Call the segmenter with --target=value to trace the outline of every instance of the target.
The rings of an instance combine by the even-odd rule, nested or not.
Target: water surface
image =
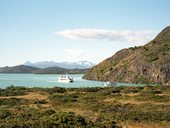
[[[87,80],[82,79],[83,75],[84,74],[72,74],[68,76],[75,78],[73,83],[58,83],[57,80],[58,76],[60,76],[60,74],[0,74],[0,88],[5,88],[12,85],[18,86],[33,87],[52,87],[56,86],[61,87],[73,87],[77,88],[84,87],[102,87],[104,82],[97,81],[93,81]],[[117,86],[143,86],[140,84],[133,84],[121,83],[117,83],[116,87]]]

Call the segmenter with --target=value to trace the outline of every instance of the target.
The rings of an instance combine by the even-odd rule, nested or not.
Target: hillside
[[[105,60],[96,66],[92,68],[86,72],[83,78],[86,79],[94,80],[109,81],[123,82],[142,83],[155,83],[170,84],[170,26],[166,28],[156,36],[156,38],[151,41],[147,44],[143,46],[138,47],[134,47],[126,49],[123,49],[117,52],[116,54],[109,58]]]
[[[34,71],[40,69],[38,68],[33,67],[29,66],[19,65],[18,66],[8,67],[0,67],[0,73],[32,73]]]
[[[0,69],[0,73],[25,73],[40,74],[67,74],[65,73],[70,74],[82,74],[88,69],[66,69],[58,67],[51,67],[42,69],[34,67],[29,66],[19,65],[20,66],[6,67],[1,67]]]
[[[70,74],[81,74],[85,73],[86,69],[66,69],[58,67],[48,67],[50,68],[46,68],[33,71],[33,73],[38,74],[67,74],[65,73]]]

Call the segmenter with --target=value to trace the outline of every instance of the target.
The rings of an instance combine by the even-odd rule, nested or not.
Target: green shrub
[[[121,93],[129,94],[132,93],[136,93],[140,91],[140,90],[144,88],[142,87],[127,87],[123,89],[122,88]]]
[[[168,96],[163,96],[150,93],[143,93],[135,97],[136,100],[141,101],[149,101],[162,102],[170,102],[170,97]]]
[[[109,87],[107,88],[101,89],[99,92],[98,90],[98,94],[102,96],[105,96],[115,94],[119,94],[121,90],[121,88],[117,87]]]
[[[66,91],[66,89],[64,88],[58,87],[54,87],[49,89],[46,91],[50,94],[57,93],[65,93]]]
[[[0,96],[13,96],[26,95],[26,92],[28,92],[28,89],[24,87],[20,86],[12,86],[14,85],[10,86],[5,89],[0,89]]]
[[[49,102],[47,100],[43,99],[41,100],[37,100],[33,103],[38,104],[47,104]]]
[[[10,106],[23,105],[27,105],[34,102],[33,101],[33,100],[22,99],[14,98],[0,98],[0,105],[6,105]]]
[[[62,95],[54,94],[50,96],[49,99],[53,104],[56,104],[60,105],[73,102],[76,102],[78,97],[76,94],[68,94]]]
[[[85,88],[79,88],[75,89],[76,91],[81,92],[97,92],[101,89],[98,87],[93,87],[89,88],[91,87],[87,87]]]
[[[155,61],[159,59],[158,55],[154,53],[151,53],[146,55],[148,59],[149,62],[151,62]]]
[[[0,112],[0,119],[6,118],[10,116],[11,114],[11,112],[10,111],[5,109],[1,109]]]
[[[6,90],[26,90],[27,88],[23,86],[16,86],[12,85],[8,87],[7,86]]]

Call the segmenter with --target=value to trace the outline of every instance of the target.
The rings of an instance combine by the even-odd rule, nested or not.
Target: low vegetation
[[[66,128],[118,128],[125,127],[152,128],[159,127],[168,128],[170,125],[170,86],[155,86],[133,87],[121,87],[91,88],[62,88],[58,87],[50,88],[32,88],[18,87],[12,86],[5,89],[0,89],[0,128],[38,128],[36,127],[45,128],[59,128],[57,127]]]

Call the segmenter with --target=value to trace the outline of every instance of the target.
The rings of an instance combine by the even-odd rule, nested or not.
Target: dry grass
[[[133,122],[127,122],[125,123],[121,123],[122,128],[170,128],[169,124],[168,123],[166,124],[167,123],[163,124],[152,123],[150,122],[148,123],[144,122],[146,123],[142,122],[135,123]]]
[[[122,104],[132,104],[139,105],[144,103],[148,103],[147,102],[141,101],[137,101],[133,99],[124,100],[122,99],[117,100],[113,98],[107,98],[101,101],[108,102],[114,102],[114,101],[118,102]]]
[[[42,92],[29,92],[28,94],[20,96],[1,96],[0,98],[19,98],[28,99],[39,100],[43,100],[43,99],[47,100],[47,99],[49,95],[49,94]]]
[[[8,98],[6,99],[11,98],[16,98],[20,99],[20,98],[24,99],[33,100],[45,100],[49,102],[46,104],[37,104],[39,105],[35,104],[29,104],[28,106],[32,107],[35,108],[40,108],[38,107],[45,108],[49,108],[53,105],[51,105],[49,100],[48,99],[49,94],[44,92],[40,92],[39,91],[35,92],[30,92],[25,95],[19,96],[1,96],[0,98]],[[21,105],[23,106],[27,106],[28,105]]]
[[[90,110],[83,110],[85,109],[81,110],[80,108],[64,108],[63,111],[68,112],[72,112],[76,113],[76,114],[81,116],[86,117],[93,121],[97,121],[96,120],[98,116],[98,113],[96,113]]]

